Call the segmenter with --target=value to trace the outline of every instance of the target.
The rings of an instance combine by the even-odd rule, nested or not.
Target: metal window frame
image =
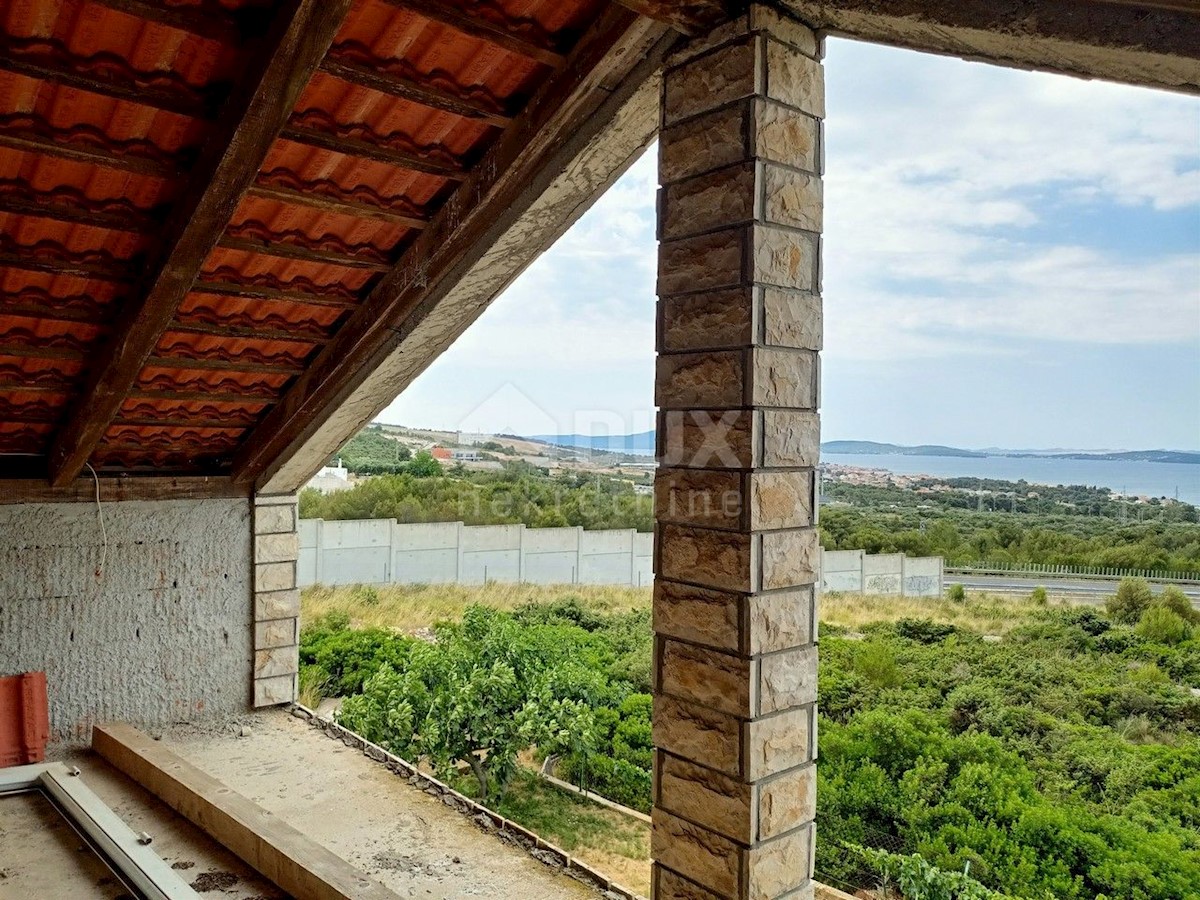
[[[80,769],[59,762],[0,768],[0,800],[9,795],[36,792],[45,796],[77,833],[83,838],[133,895],[144,900],[199,900],[199,895],[149,847],[148,839],[140,838],[80,778]]]

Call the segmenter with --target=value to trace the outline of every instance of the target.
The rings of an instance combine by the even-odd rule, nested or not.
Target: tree
[[[443,474],[443,468],[440,462],[432,456],[431,452],[422,450],[417,453],[405,467],[405,471],[413,476],[421,478],[439,476]]]
[[[1153,601],[1153,596],[1149,585],[1142,579],[1126,577],[1122,579],[1115,594],[1106,600],[1106,610],[1110,618],[1121,624],[1135,625]]]
[[[493,804],[499,802],[515,770],[518,753],[534,745],[543,753],[589,752],[596,741],[593,709],[608,691],[605,678],[588,651],[588,635],[581,630],[557,626],[521,626],[511,615],[479,606],[468,607],[461,625],[443,624],[436,627],[436,643],[414,646],[408,666],[401,671],[387,664],[364,683],[363,694],[346,699],[338,720],[367,738],[402,756],[426,758],[442,778],[452,777],[457,763],[469,766],[476,779],[481,800]]]

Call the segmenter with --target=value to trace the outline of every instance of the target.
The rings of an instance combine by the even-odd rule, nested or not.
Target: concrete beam
[[[1195,94],[1200,93],[1200,3],[1115,0],[871,0],[782,0],[781,5],[812,27],[851,38],[1022,69],[1038,70]]]

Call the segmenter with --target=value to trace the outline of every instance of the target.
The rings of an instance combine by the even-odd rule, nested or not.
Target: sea
[[[1173,498],[1200,506],[1200,465],[1138,461],[1065,459],[992,456],[979,458],[969,457],[839,454],[822,452],[822,462],[866,468],[884,469],[897,474],[924,474],[941,477],[975,477],[1053,485],[1080,485],[1106,487],[1121,494]]]

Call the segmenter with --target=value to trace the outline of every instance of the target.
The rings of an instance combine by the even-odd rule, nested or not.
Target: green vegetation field
[[[1200,896],[1200,696],[1200,624],[1175,592],[1156,600],[1134,583],[1105,611],[968,597],[963,603],[829,597],[822,602],[818,878],[842,887],[872,887],[890,878],[910,900],[987,896],[1179,900]],[[346,589],[306,593],[301,675],[311,704],[321,692],[346,696],[340,715],[345,724],[408,758],[418,759],[479,797],[644,890],[648,854],[643,825],[619,824],[540,783],[526,767],[552,754],[559,774],[635,809],[650,804],[650,630],[647,592],[630,589],[559,590],[492,585],[481,589]],[[431,617],[448,620],[415,638],[397,631],[419,630]]]

